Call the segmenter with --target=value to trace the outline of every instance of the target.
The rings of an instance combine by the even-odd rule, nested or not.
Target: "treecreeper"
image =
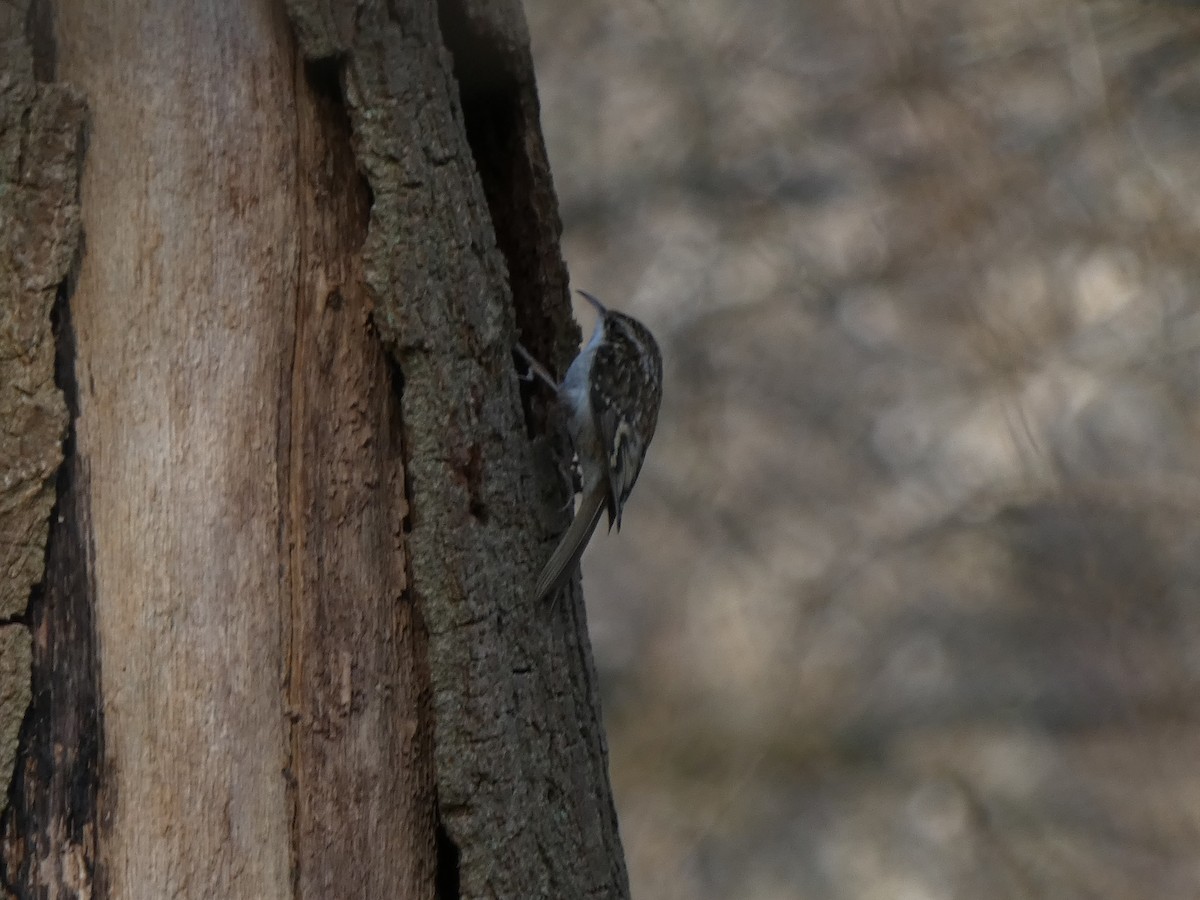
[[[637,480],[656,428],[662,393],[663,368],[659,347],[649,329],[631,316],[608,308],[589,293],[578,291],[599,313],[591,336],[570,365],[560,385],[523,347],[517,346],[534,373],[553,388],[567,415],[567,426],[578,465],[582,495],[572,522],[541,571],[534,594],[539,600],[559,590],[573,572],[603,513],[607,510],[609,526],[620,528],[623,508]]]

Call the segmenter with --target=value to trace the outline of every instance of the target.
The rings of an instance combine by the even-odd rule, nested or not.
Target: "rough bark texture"
[[[4,477],[0,487],[0,621],[22,614],[32,585],[41,579],[49,511],[54,499],[53,475],[61,458],[60,446],[67,410],[54,383],[54,345],[50,315],[58,287],[65,277],[76,248],[79,223],[77,188],[78,152],[84,113],[80,98],[66,87],[35,83],[32,50],[25,36],[26,3],[0,8],[0,460]]]
[[[35,596],[32,610],[26,608],[44,571],[47,533],[67,408],[54,381],[55,346],[50,313],[76,250],[79,234],[77,179],[84,109],[80,96],[63,86],[37,83],[34,43],[26,32],[36,30],[37,20],[25,2],[0,6],[0,792],[0,888],[8,887],[10,866],[25,849],[6,840],[16,811],[8,808],[8,790],[18,749],[17,737],[31,700],[31,666],[46,658],[46,646],[40,633],[35,649],[29,627],[37,628],[43,605]]]
[[[558,362],[576,336],[566,327],[565,278],[556,243],[558,223],[537,120],[536,98],[521,11],[516,3],[448,5],[439,10],[428,1],[359,4],[357,18],[348,22],[337,4],[296,0],[288,4],[307,56],[339,62],[361,166],[375,197],[364,255],[365,277],[375,296],[375,319],[401,370],[410,516],[411,590],[427,619],[434,706],[439,814],[450,843],[442,848],[443,883],[465,898],[627,896],[627,881],[610,793],[594,672],[578,597],[554,610],[530,598],[534,574],[549,548],[529,526],[546,516],[543,486],[555,478],[543,468],[539,481],[524,429],[511,352],[515,338],[506,274],[510,275],[519,318],[532,336],[547,332],[543,309],[550,308],[558,325]],[[458,872],[450,879],[444,869],[457,860]]]
[[[20,764],[14,777],[9,814],[1,836],[0,865],[8,885],[34,897],[91,897],[94,878],[101,725],[100,721],[93,622],[94,586],[91,581],[91,522],[88,506],[88,479],[71,429],[64,447],[65,461],[58,473],[56,502],[47,549],[44,580],[32,597],[26,619],[33,636],[32,683],[34,700],[26,712],[20,738]],[[56,377],[65,394],[72,419],[78,414],[78,390],[74,376],[74,336],[64,289],[56,309]]]
[[[4,534],[6,610],[0,624],[0,765],[19,759],[0,847],[0,887],[30,897],[621,897],[629,893],[608,782],[594,673],[578,595],[555,609],[532,602],[530,587],[563,516],[545,441],[525,437],[545,424],[546,397],[531,391],[527,425],[511,353],[518,321],[533,350],[561,366],[575,342],[523,21],[518,4],[292,3],[290,23],[277,4],[126,0],[100,8],[83,0],[62,0],[54,9],[0,8],[5,72],[0,78],[0,214],[26,227],[6,230],[1,339],[3,345],[0,400],[27,417],[0,431],[3,468],[25,480],[1,496],[25,509]],[[74,256],[81,101],[30,76],[74,84],[90,102],[90,130],[81,183],[86,249],[59,295],[57,377],[72,419],[49,545],[42,543],[65,420],[56,385],[50,306]],[[42,42],[34,54],[20,31],[28,22]]]
[[[30,674],[31,658],[30,637],[27,629],[20,625],[10,625],[0,629],[0,772],[7,783],[12,774],[17,748],[17,736],[22,718],[30,700]]]

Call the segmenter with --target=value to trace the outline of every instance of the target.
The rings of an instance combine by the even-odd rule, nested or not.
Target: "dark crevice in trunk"
[[[405,458],[403,459],[405,508],[405,514],[401,525],[406,536],[413,531],[414,510],[414,497],[408,475],[410,470],[407,454],[407,444],[403,441],[401,433],[394,435],[394,442],[401,447]],[[399,433],[403,419],[403,403],[405,387],[405,378],[402,367],[389,354],[387,362],[392,392],[397,408],[401,412],[396,418],[396,424]],[[408,584],[412,585],[411,572],[409,572]]]
[[[332,145],[344,144],[347,158],[354,159],[352,144],[353,127],[344,92],[345,60],[339,56],[303,61],[305,81],[315,97],[325,119]],[[359,244],[365,241],[369,226],[371,213],[374,203],[374,194],[368,179],[362,171],[358,170],[356,203],[362,212],[357,231]]]
[[[25,27],[25,35],[32,51],[33,75],[38,82],[47,83],[54,80],[57,64],[57,48],[55,36],[54,6],[51,0],[32,0],[26,12]]]
[[[470,15],[464,0],[439,0],[439,16],[443,40],[452,57],[466,136],[487,202],[496,241],[506,265],[519,339],[529,352],[552,371],[560,371],[577,348],[579,337],[565,299],[566,279],[558,245],[561,227],[551,176],[542,143],[537,96],[531,59],[526,48],[519,52],[503,46],[479,19]],[[547,420],[554,406],[535,382],[522,386],[522,404],[529,435],[557,431]],[[561,445],[559,453],[569,452]]]
[[[55,378],[70,411],[70,424],[64,444],[64,461],[58,469],[43,581],[33,589],[25,618],[32,636],[32,699],[20,731],[16,766],[5,820],[0,825],[0,884],[23,898],[74,896],[79,891],[103,898],[102,886],[96,884],[95,856],[102,731],[90,568],[91,555],[87,476],[76,452],[75,423],[79,410],[75,365],[75,341],[70,315],[68,283],[62,285],[51,316],[56,340]]]
[[[337,123],[339,133],[349,133],[350,129],[340,82],[342,64],[341,60],[335,57],[304,61],[304,67],[307,84],[316,96],[321,99],[323,111],[334,114],[343,121]]]
[[[544,208],[550,173],[534,171],[529,143],[532,138],[540,145],[536,94],[530,57],[503,48],[485,26],[469,15],[463,0],[440,0],[439,19],[444,42],[452,57],[468,143],[484,190],[497,243],[505,259],[519,325],[525,324],[523,309],[544,317],[548,252],[557,264],[557,210]],[[552,234],[548,235],[543,226],[547,212],[555,219]],[[526,345],[537,356],[541,347]]]
[[[440,821],[436,828],[437,871],[436,880],[436,897],[440,900],[457,900],[461,897],[459,875],[460,851]]]
[[[527,243],[530,236],[524,229],[530,218],[527,213],[531,182],[524,145],[524,125],[521,109],[522,84],[512,71],[510,63],[487,36],[476,32],[460,0],[442,0],[439,7],[441,29],[446,46],[452,56],[468,143],[485,193],[498,245],[508,265],[510,285],[515,298],[540,288],[530,277],[532,271],[521,263],[533,248]]]

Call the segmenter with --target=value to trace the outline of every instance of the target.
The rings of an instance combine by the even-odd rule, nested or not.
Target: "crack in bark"
[[[557,242],[560,225],[539,129],[528,41],[519,4],[468,0],[436,6],[433,0],[364,0],[350,28],[335,22],[337,5],[317,0],[288,0],[307,58],[335,58],[340,61],[358,163],[372,190],[371,225],[363,251],[365,280],[375,298],[374,323],[402,381],[404,446],[408,580],[404,598],[413,597],[428,629],[442,858],[457,847],[455,896],[470,897],[628,896],[628,886],[607,777],[607,763],[582,609],[553,618],[527,599],[544,549],[536,511],[546,480],[558,481],[551,465],[537,478],[511,352],[517,322],[542,358],[565,363],[577,344]]]

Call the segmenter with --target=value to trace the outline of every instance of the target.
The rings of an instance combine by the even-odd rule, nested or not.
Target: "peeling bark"
[[[239,4],[126,0],[102,11],[84,0],[0,8],[0,222],[6,222],[0,275],[0,463],[16,489],[0,492],[3,576],[0,585],[0,765],[17,767],[0,838],[0,890],[32,897],[294,896],[513,897],[628,896],[581,600],[554,608],[533,603],[529,587],[562,519],[545,450],[545,403],[521,396],[511,356],[517,328],[542,356],[562,364],[575,344],[523,19],[518,4],[343,3]],[[82,171],[86,252],[77,254],[81,95],[32,79],[66,79],[89,99],[89,143]],[[57,293],[57,361],[50,313]]]
[[[30,699],[31,640],[28,631],[23,625],[12,624],[0,628],[0,773],[4,773],[6,782],[12,773],[17,751],[17,734]]]
[[[9,839],[15,814],[10,785],[18,755],[18,735],[30,712],[35,674],[45,656],[46,645],[30,636],[42,609],[38,599],[27,609],[43,578],[47,538],[67,410],[55,380],[55,343],[50,312],[76,252],[79,238],[78,177],[84,106],[77,93],[61,85],[38,83],[45,47],[38,47],[37,19],[26,2],[0,6],[0,792],[0,888],[11,885],[11,871],[24,849]]]
[[[300,285],[296,317],[288,447],[291,595],[287,680],[288,704],[295,718],[291,746],[294,863],[298,896],[315,900],[335,896],[432,898],[435,864],[432,739],[424,625],[406,593],[404,451],[400,426],[400,396],[393,383],[390,364],[369,324],[369,298],[363,284],[359,252],[369,216],[369,192],[358,176],[335,71],[323,65],[298,65],[302,81],[298,86],[299,163],[312,190],[301,192],[298,222]]]
[[[20,5],[0,9],[0,473],[0,573],[0,622],[22,614],[32,586],[41,579],[49,511],[54,499],[53,475],[61,459],[60,447],[67,411],[54,381],[54,345],[50,312],[75,252],[79,233],[77,182],[79,148],[84,112],[80,97],[64,86],[35,83],[31,51],[23,31],[26,10]]]
[[[359,161],[375,197],[364,252],[365,277],[375,297],[374,318],[404,377],[403,414],[411,524],[411,590],[428,622],[439,812],[456,860],[462,897],[627,897],[628,887],[609,786],[595,675],[579,598],[554,610],[531,599],[532,578],[552,536],[537,534],[550,473],[537,471],[524,429],[511,352],[515,337],[510,280],[525,333],[555,347],[562,361],[578,334],[566,326],[565,274],[557,249],[558,218],[537,122],[537,104],[523,21],[518,4],[469,4],[440,11],[460,54],[458,66],[446,48],[437,9],[429,2],[362,3],[353,27],[333,27],[335,4],[294,0],[288,5],[309,58],[335,57],[341,67]]]
[[[11,791],[12,804],[2,840],[7,881],[26,896],[91,898],[95,871],[98,786],[102,733],[98,707],[96,657],[93,623],[94,595],[88,477],[77,452],[73,426],[64,445],[65,460],[56,479],[57,496],[46,554],[45,575],[30,604],[27,619],[33,638],[32,669],[33,699],[22,725],[19,749],[20,760]],[[78,410],[73,364],[75,347],[65,290],[56,306],[56,380],[62,387],[73,422]]]

